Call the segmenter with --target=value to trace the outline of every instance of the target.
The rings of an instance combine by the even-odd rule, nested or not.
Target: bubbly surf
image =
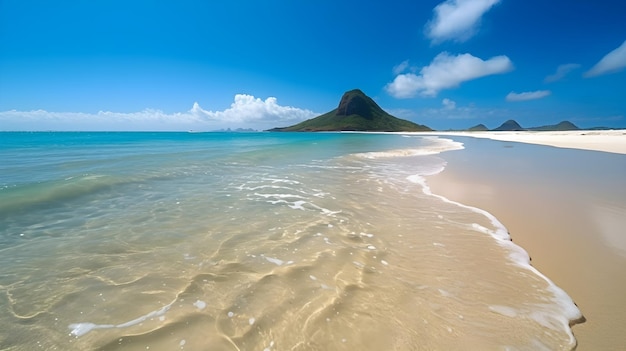
[[[569,325],[582,315],[566,293],[530,265],[527,253],[511,242],[505,227],[489,213],[432,194],[423,177],[440,172],[445,166],[445,151],[462,149],[462,144],[447,139],[393,134],[315,133],[4,133],[0,153],[0,290],[0,348],[17,350],[46,349],[156,350],[189,349],[236,350],[473,349],[574,349],[576,342]]]

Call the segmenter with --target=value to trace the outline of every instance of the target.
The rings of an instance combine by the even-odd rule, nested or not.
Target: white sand
[[[545,132],[541,131],[526,131],[496,132],[492,131],[484,132],[432,132],[421,134],[464,136],[480,138],[486,138],[494,140],[546,145],[563,148],[568,148],[581,149],[626,154],[626,130],[610,130],[594,131],[579,130],[575,131],[549,131]]]

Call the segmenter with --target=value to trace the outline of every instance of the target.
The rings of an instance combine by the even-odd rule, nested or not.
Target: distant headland
[[[581,129],[571,122],[567,121],[563,121],[555,125],[548,125],[536,127],[524,128],[517,122],[514,120],[507,120],[498,127],[491,131],[568,131],[577,130]],[[469,129],[471,131],[480,131],[482,126],[484,132],[488,130],[483,124],[476,126]]]
[[[521,126],[517,121],[513,120],[507,120],[499,126],[493,129],[490,129],[483,124],[479,124],[462,131],[478,132],[487,131],[571,131],[582,130],[573,123],[569,121],[563,121],[557,124],[540,126],[534,127],[530,127],[526,128]],[[595,127],[591,128],[586,128],[586,130],[608,130],[613,128],[603,127]]]
[[[329,112],[289,127],[275,128],[268,130],[276,132],[301,131],[354,131],[387,132],[403,132],[432,131],[432,129],[426,126],[392,116],[379,107],[373,100],[358,89],[354,89],[344,93],[337,108]]]

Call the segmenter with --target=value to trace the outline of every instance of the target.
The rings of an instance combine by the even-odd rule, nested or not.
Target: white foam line
[[[289,207],[293,209],[300,210],[307,210],[303,205],[307,205],[314,208],[318,210],[323,214],[329,216],[334,216],[334,215],[342,212],[341,210],[337,211],[333,211],[316,205],[312,203],[306,201],[300,200],[292,202],[280,199],[281,200],[269,200],[266,202],[276,205],[276,204],[285,203]],[[295,197],[296,198],[304,198],[297,196],[283,196],[283,198]],[[265,198],[269,198],[269,196],[264,196]],[[260,195],[259,193],[254,195]]]
[[[264,180],[270,181],[273,183],[279,183],[296,184],[302,184],[298,181],[286,179],[268,178],[264,178]]]
[[[582,314],[569,295],[555,284],[546,276],[531,265],[528,253],[521,247],[513,243],[506,227],[492,214],[482,209],[462,204],[437,194],[433,194],[422,175],[413,175],[406,178],[410,181],[420,185],[424,194],[436,197],[444,201],[472,211],[481,214],[489,219],[492,224],[496,229],[495,231],[477,225],[473,225],[474,229],[485,232],[495,238],[499,244],[510,250],[510,256],[514,263],[521,267],[529,270],[544,280],[548,283],[548,290],[552,293],[554,297],[553,301],[560,307],[562,312],[566,319],[558,318],[560,327],[568,333],[571,343],[575,344],[575,338],[570,327],[570,321],[574,321],[581,318]],[[554,329],[555,325],[550,319],[555,318],[549,311],[535,311],[531,313],[531,318],[543,326]],[[441,167],[439,171],[428,175],[433,175],[442,171],[445,167]]]
[[[430,146],[425,146],[418,149],[399,149],[384,151],[360,153],[354,154],[356,157],[369,159],[398,157],[419,156],[435,155],[447,151],[464,149],[462,142],[457,142],[450,139],[440,138],[429,138],[435,143]]]
[[[272,204],[274,205],[282,203],[286,203],[288,204],[291,203],[285,200],[278,200],[272,201],[274,200],[268,200],[267,202]]]
[[[260,189],[283,189],[292,190],[292,188],[287,187],[283,186],[271,185],[259,185],[261,186],[247,187],[240,190],[244,190],[256,191]]]
[[[302,199],[303,197],[298,195],[288,194],[268,194],[254,193],[254,195],[259,196],[265,198],[270,198],[270,197],[282,199],[283,198],[297,198]]]
[[[323,214],[331,216],[342,212],[341,210],[337,211],[333,211],[316,205],[311,203],[309,203],[309,205],[321,211]]]
[[[265,259],[271,263],[276,264],[278,266],[282,266],[285,262],[282,260],[275,258],[264,256]]]
[[[301,205],[307,204],[307,202],[305,201],[297,201],[292,204],[293,205],[288,205],[290,208],[295,209],[301,210],[305,210],[305,208]]]
[[[84,335],[93,330],[98,329],[102,329],[125,328],[136,325],[145,321],[151,318],[158,317],[163,315],[169,310],[176,300],[158,310],[152,311],[145,315],[139,317],[127,322],[115,325],[111,324],[96,324],[88,322],[74,323],[69,325],[68,328],[71,329],[70,334],[79,337]]]

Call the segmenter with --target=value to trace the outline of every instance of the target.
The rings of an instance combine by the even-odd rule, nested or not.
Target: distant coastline
[[[615,130],[587,130],[565,131],[501,131],[471,132],[467,131],[463,132],[437,132],[419,133],[423,135],[427,134],[443,136],[464,136],[478,138],[484,138],[501,141],[517,142],[533,144],[546,145],[556,147],[598,151],[622,154],[626,154],[626,129],[619,129]]]

